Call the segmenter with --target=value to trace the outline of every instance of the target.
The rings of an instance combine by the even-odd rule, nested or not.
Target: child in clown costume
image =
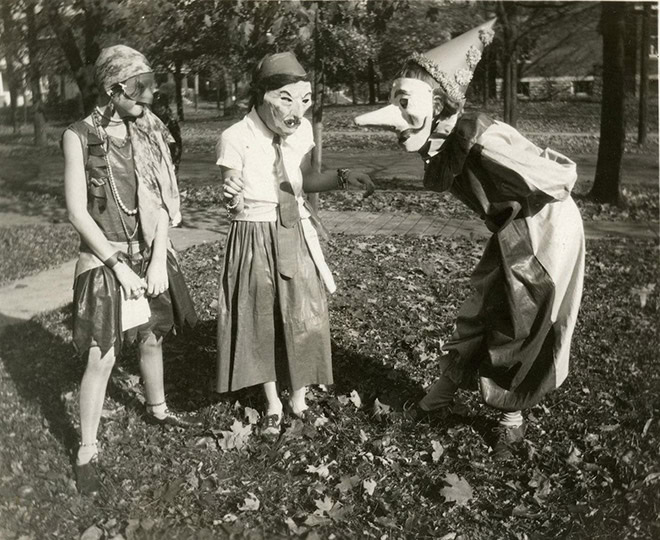
[[[540,149],[510,126],[480,113],[463,113],[465,93],[484,46],[492,40],[494,19],[424,54],[415,54],[408,59],[393,85],[390,106],[355,118],[358,125],[385,125],[398,131],[400,144],[409,152],[418,151],[425,163],[424,186],[434,191],[449,191],[478,214],[493,234],[471,278],[474,290],[458,312],[455,331],[445,348],[442,373],[409,415],[416,418],[451,408],[456,390],[478,374],[480,390],[485,403],[502,412],[493,447],[494,458],[511,458],[513,445],[524,438],[525,425],[521,411],[539,402],[546,393],[560,386],[568,375],[570,346],[580,304],[584,271],[584,234],[580,213],[570,194],[577,178],[575,162],[550,149]]]

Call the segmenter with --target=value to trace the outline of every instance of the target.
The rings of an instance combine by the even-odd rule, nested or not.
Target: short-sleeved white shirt
[[[276,169],[276,151],[273,143],[274,133],[270,131],[253,108],[244,118],[224,131],[221,135],[216,146],[217,165],[241,171],[243,183],[244,210],[233,219],[247,221],[276,221],[279,185],[282,181],[281,175]],[[284,164],[288,176],[298,200],[301,217],[309,217],[309,213],[304,207],[302,170],[303,160],[314,146],[312,127],[307,119],[303,118],[301,124],[293,134],[282,140],[281,146]]]

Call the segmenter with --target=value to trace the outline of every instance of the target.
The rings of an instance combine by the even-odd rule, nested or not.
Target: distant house
[[[70,76],[57,74],[46,77],[42,77],[40,83],[43,95],[61,102],[74,98],[79,95],[79,90],[77,84]],[[7,83],[6,72],[6,62],[4,58],[0,58],[0,108],[9,106],[11,101],[9,88]],[[23,106],[27,100],[28,106],[31,102],[31,92],[29,86],[23,81],[17,97],[17,106]]]
[[[576,9],[571,15],[556,23],[543,28],[532,50],[519,65],[519,78],[517,91],[519,99],[545,100],[586,99],[598,99],[602,88],[602,37],[599,31],[600,8],[598,4],[584,3],[581,9]],[[651,25],[651,50],[649,66],[649,80],[651,92],[657,94],[658,82],[658,64],[657,5],[654,4]],[[498,98],[501,94],[502,79],[498,77],[496,84]],[[639,68],[632,70],[638,79]]]

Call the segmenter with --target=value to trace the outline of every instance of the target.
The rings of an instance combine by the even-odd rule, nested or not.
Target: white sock
[[[516,411],[510,412],[503,412],[499,422],[501,426],[510,427],[517,427],[523,425],[523,418],[522,414],[520,410]]]

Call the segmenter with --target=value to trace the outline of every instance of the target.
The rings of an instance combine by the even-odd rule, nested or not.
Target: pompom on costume
[[[410,150],[419,152],[425,164],[424,186],[435,191],[450,191],[478,215],[493,234],[472,276],[473,292],[459,310],[454,334],[444,347],[448,354],[442,358],[442,378],[466,385],[477,373],[483,400],[501,411],[516,411],[533,406],[548,392],[560,386],[568,374],[571,342],[581,300],[584,271],[584,234],[581,216],[570,194],[577,179],[576,164],[565,156],[550,149],[540,149],[510,126],[479,113],[469,113],[458,117],[450,133],[438,133],[442,119],[433,116],[431,133],[425,143]],[[462,101],[483,49],[492,38],[494,19],[426,53],[413,55],[410,60],[424,69],[450,98]],[[393,126],[399,132],[412,126],[393,92],[392,105],[357,118],[357,124]],[[420,403],[423,410],[435,410],[442,382],[438,381]],[[431,100],[431,94],[420,93],[421,99]]]

